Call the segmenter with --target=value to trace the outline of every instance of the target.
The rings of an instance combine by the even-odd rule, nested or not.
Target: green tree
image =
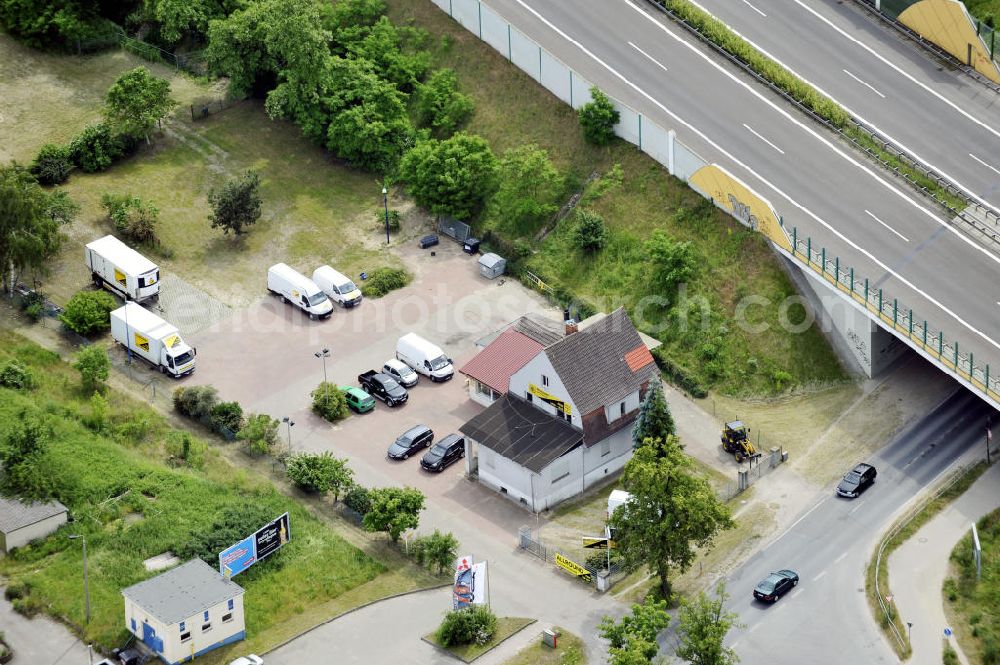
[[[64,146],[52,144],[45,144],[40,149],[30,167],[30,171],[42,185],[52,185],[64,183],[68,178],[74,166],[71,152],[68,146]]]
[[[374,25],[386,12],[387,8],[383,0],[339,0],[333,7],[331,12],[326,16],[324,25],[335,34],[345,30],[355,30]]]
[[[331,422],[335,422],[344,418],[349,414],[349,410],[344,392],[335,384],[327,382],[321,382],[311,394],[313,412]]]
[[[210,417],[214,408],[219,402],[217,389],[209,385],[204,386],[188,386],[175,389],[173,395],[173,406],[180,414],[196,420],[202,420]]]
[[[106,349],[94,343],[81,349],[73,366],[81,374],[81,383],[85,390],[95,391],[101,387],[108,378],[111,364]]]
[[[0,445],[0,494],[7,496],[19,496],[25,499],[38,500],[52,496],[53,486],[51,474],[47,473],[45,458],[52,435],[51,428],[35,414],[22,410],[17,417],[12,419]]]
[[[440,69],[431,74],[427,81],[418,87],[415,106],[419,123],[430,128],[437,137],[446,137],[452,135],[463,122],[470,116],[474,109],[474,103],[471,97],[459,91],[457,75],[450,69]]]
[[[370,62],[380,77],[392,84],[401,91],[408,92],[414,89],[425,76],[429,68],[430,57],[426,51],[405,51],[403,41],[405,35],[412,31],[405,28],[398,28],[385,16],[380,16],[373,24],[362,29],[357,27],[347,30],[339,31],[335,38],[348,57]]]
[[[564,191],[564,179],[552,164],[546,151],[534,144],[528,144],[506,151],[499,162],[499,186],[490,203],[490,215],[493,219],[500,220],[518,236],[533,234],[559,210],[558,199]]]
[[[363,518],[362,524],[366,531],[387,533],[392,542],[396,543],[404,530],[417,528],[419,521],[419,513],[424,508],[425,497],[419,490],[408,487],[385,487],[370,490],[371,507]]]
[[[237,178],[229,179],[220,190],[211,189],[208,196],[209,204],[213,207],[209,217],[212,228],[221,228],[227,236],[231,230],[235,236],[242,235],[245,227],[253,225],[261,216],[261,199],[259,191],[260,179],[255,170],[249,169]]]
[[[646,439],[655,439],[664,440],[676,434],[676,426],[669,408],[664,396],[661,384],[657,381],[653,381],[646,393],[641,404],[640,409],[633,426],[632,435],[633,449],[637,449]]]
[[[149,144],[149,131],[177,104],[170,96],[170,85],[167,80],[155,77],[145,67],[140,66],[121,75],[107,92],[105,102],[105,116],[112,127],[124,134],[134,137],[144,137]]]
[[[496,189],[499,165],[487,142],[480,137],[460,132],[443,141],[431,140],[420,142],[402,158],[399,170],[400,176],[408,184],[407,189],[417,202],[434,214],[450,215],[460,219],[469,219],[477,212]]]
[[[642,604],[632,604],[631,615],[626,615],[616,622],[612,617],[605,616],[599,625],[600,636],[608,640],[610,645],[609,653],[614,661],[615,656],[621,654],[626,658],[632,658],[622,654],[632,652],[639,652],[646,659],[642,662],[648,663],[655,657],[658,651],[657,635],[669,625],[670,618],[666,610],[667,600],[653,598],[652,594],[648,594]]]
[[[159,36],[168,44],[177,44],[188,34],[196,40],[204,39],[210,20],[223,17],[240,4],[231,0],[144,0],[143,5],[145,11],[153,21],[159,24]]]
[[[669,574],[671,570],[685,571],[693,563],[696,548],[708,548],[718,531],[734,527],[727,507],[719,501],[708,481],[695,473],[693,463],[685,453],[676,437],[671,436],[664,440],[652,440],[639,447],[626,465],[622,477],[622,487],[632,495],[627,511],[617,509],[608,519],[625,564],[632,568],[645,564],[658,576],[661,596],[667,600],[671,594]]]
[[[577,223],[574,229],[574,239],[577,246],[583,251],[592,253],[603,249],[607,241],[607,229],[603,217],[597,213],[585,208],[578,208],[576,212]]]
[[[644,249],[652,264],[650,275],[655,287],[665,293],[671,294],[675,293],[679,285],[688,281],[695,275],[697,260],[694,250],[689,242],[678,242],[658,228],[644,244]]]
[[[215,431],[222,433],[227,430],[235,435],[239,432],[243,425],[244,419],[243,409],[239,403],[235,401],[220,402],[212,406],[210,412],[210,419],[212,427]]]
[[[80,291],[73,295],[66,305],[63,312],[59,318],[68,329],[78,334],[86,336],[110,329],[110,312],[118,308],[118,303],[114,297],[105,291]]]
[[[452,533],[442,533],[436,529],[431,535],[423,539],[424,549],[423,554],[427,564],[435,568],[439,575],[451,567],[457,558],[458,541]]]
[[[591,101],[580,107],[578,111],[578,116],[586,142],[596,145],[605,145],[611,142],[615,137],[614,128],[620,120],[620,115],[609,98],[595,86],[590,89]]]
[[[135,242],[153,245],[158,243],[157,229],[159,209],[151,203],[142,201],[140,197],[134,195],[105,192],[101,198],[101,204],[105,209],[116,230],[125,237]]]
[[[724,646],[725,637],[731,628],[740,626],[737,613],[723,611],[723,605],[729,596],[726,592],[724,582],[719,582],[714,599],[708,596],[702,591],[693,601],[683,597],[678,617],[679,621],[678,633],[680,642],[676,655],[691,665],[735,665],[740,659],[733,649]]]
[[[277,444],[279,421],[266,414],[250,414],[243,426],[237,434],[237,439],[243,442],[251,455],[269,454]]]
[[[34,374],[30,368],[26,366],[16,359],[12,359],[0,365],[0,386],[17,390],[29,390],[35,387],[36,383]]]
[[[98,172],[107,169],[113,162],[124,154],[127,148],[124,137],[114,132],[107,121],[89,125],[73,138],[69,145],[69,151],[73,163],[87,173]]]
[[[247,500],[227,506],[210,524],[199,520],[199,524],[191,532],[186,529],[180,531],[181,540],[169,548],[184,560],[197,557],[216,568],[219,564],[219,552],[240,541],[270,522],[275,518],[273,503],[251,500]]]
[[[62,238],[59,228],[75,214],[75,207],[63,192],[50,195],[43,190],[31,174],[16,163],[0,167],[0,272],[7,291],[11,292],[21,273],[26,270],[43,270],[48,259],[60,250]]]
[[[287,472],[288,478],[300,488],[308,493],[321,494],[332,492],[335,502],[339,500],[340,495],[352,485],[354,471],[348,467],[348,460],[344,458],[336,458],[328,451],[319,454],[303,453],[297,454],[288,459]]]

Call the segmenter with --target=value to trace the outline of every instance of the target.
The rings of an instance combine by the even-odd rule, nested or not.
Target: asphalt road
[[[818,0],[697,0],[700,5],[762,50],[888,137],[984,202],[1000,207],[1000,123],[997,118],[1000,95],[970,78],[948,70],[909,41],[875,21],[853,3]]]
[[[852,500],[837,497],[832,486],[828,496],[805,511],[791,527],[730,575],[726,582],[731,598],[727,605],[746,627],[730,631],[729,640],[745,665],[761,664],[838,662],[851,663],[893,663],[898,662],[874,623],[864,593],[864,568],[885,526],[914,495],[929,484],[966,452],[984,444],[986,415],[993,411],[968,391],[961,389],[921,420],[903,432],[870,461],[878,470],[877,482],[860,497]],[[751,598],[754,585],[772,571],[784,568],[795,570],[801,578],[797,587],[775,604],[764,604]],[[676,639],[665,632],[660,644],[671,649]]]
[[[706,159],[723,165],[772,202],[787,224],[839,259],[892,298],[899,298],[901,312],[912,308],[918,321],[925,319],[959,343],[960,349],[973,351],[978,363],[1000,364],[1000,344],[995,333],[1000,327],[1000,283],[996,280],[1000,259],[958,231],[906,188],[830,137],[803,116],[788,111],[785,103],[727,65],[722,65],[698,43],[644,2],[624,0],[567,4],[558,0],[488,0],[488,4],[523,31],[595,84],[663,127],[677,129],[679,139]]]

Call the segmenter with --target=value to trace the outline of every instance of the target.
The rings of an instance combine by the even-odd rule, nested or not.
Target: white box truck
[[[141,302],[158,296],[160,289],[159,270],[158,266],[133,249],[129,247],[111,234],[85,245],[85,263],[90,270],[96,287],[109,289],[126,299]]]
[[[333,305],[325,293],[310,279],[283,263],[278,263],[269,268],[267,276],[267,287],[270,292],[280,297],[282,302],[289,302],[306,312],[311,319],[329,317],[333,310]]]
[[[428,377],[434,382],[442,382],[451,379],[454,374],[454,370],[451,359],[446,356],[440,348],[427,340],[414,333],[409,333],[399,338],[397,343],[396,358],[410,367],[415,371]]]
[[[333,301],[348,309],[362,303],[362,293],[352,280],[328,265],[323,265],[314,271],[312,279],[323,292]]]
[[[137,303],[127,302],[124,306],[111,312],[111,330],[113,339],[161,371],[175,377],[180,377],[194,372],[196,350],[187,345],[181,337],[176,327],[170,324]]]

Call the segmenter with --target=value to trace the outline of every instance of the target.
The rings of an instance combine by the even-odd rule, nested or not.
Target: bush
[[[650,273],[655,288],[664,294],[674,295],[679,285],[686,282],[695,276],[697,264],[697,258],[690,242],[679,242],[658,228],[643,245],[645,253],[649,256],[652,264]]]
[[[346,459],[336,458],[329,451],[319,454],[312,454],[304,453],[293,456],[288,462],[287,475],[292,482],[301,489],[309,493],[324,494],[331,491],[336,502],[341,493],[352,485],[353,470],[348,467]]]
[[[435,634],[437,640],[443,647],[450,647],[460,645],[485,645],[492,639],[496,632],[497,626],[497,618],[486,605],[474,605],[473,606],[447,613],[444,619]]]
[[[74,166],[72,155],[69,147],[52,144],[44,144],[39,151],[30,167],[30,171],[36,178],[41,185],[52,185],[61,184],[67,180]]]
[[[86,336],[110,329],[110,312],[118,307],[118,303],[114,297],[105,291],[88,291],[77,292],[67,304],[64,311],[59,318],[68,329],[78,334]]]
[[[396,232],[400,230],[401,226],[401,215],[399,211],[395,209],[388,209],[388,224],[390,231]],[[377,224],[377,228],[384,229],[384,225],[386,221],[386,214],[384,210],[376,210],[374,217]]]
[[[419,86],[416,98],[416,108],[419,123],[424,126],[431,127],[436,136],[449,136],[467,119],[474,109],[474,103],[471,97],[459,92],[457,76],[453,70],[443,68],[433,73],[423,85]]]
[[[38,291],[31,290],[20,300],[20,307],[34,324],[38,322],[44,314],[44,309],[46,297]]]
[[[241,405],[235,401],[217,403],[210,409],[210,420],[212,429],[221,434],[228,432],[234,435],[239,432],[243,424],[243,411]]]
[[[596,145],[605,145],[609,143],[615,138],[614,127],[619,121],[620,115],[609,98],[595,86],[590,89],[592,101],[585,104],[579,109],[578,114],[584,137],[587,142]]]
[[[574,231],[575,244],[584,252],[595,252],[603,249],[607,240],[607,229],[602,216],[595,212],[585,209],[576,210],[577,224]]]
[[[16,360],[10,360],[0,366],[0,386],[17,390],[27,390],[33,388],[35,384],[34,376],[31,370]]]
[[[101,203],[117,231],[127,238],[135,242],[153,245],[158,243],[156,228],[158,221],[158,210],[153,204],[143,201],[137,196],[126,194],[116,194],[105,192],[101,198]]]
[[[172,431],[166,441],[165,448],[169,456],[168,463],[186,465],[193,468],[202,468],[204,464],[204,456],[208,446],[202,441],[193,437],[187,432]]]
[[[178,387],[173,394],[173,406],[182,415],[198,420],[204,420],[210,418],[214,408],[218,403],[218,397],[217,390],[211,386]]]
[[[277,444],[279,421],[265,414],[250,414],[243,426],[237,435],[237,439],[244,442],[250,455],[269,454]]]
[[[79,134],[71,140],[69,147],[72,162],[84,171],[89,173],[101,171],[107,169],[113,162],[124,154],[127,146],[124,138],[113,133],[109,126],[104,123],[99,123],[88,126]]]
[[[242,504],[230,505],[211,524],[207,524],[198,531],[190,534],[184,530],[184,539],[169,548],[184,561],[196,557],[217,568],[219,561],[219,552],[245,538],[273,520],[275,516],[271,506],[252,501],[248,501]]]
[[[392,291],[403,287],[407,285],[411,279],[409,273],[402,269],[383,267],[375,270],[369,274],[367,280],[363,281],[362,290],[365,297],[376,298],[381,297]]]
[[[345,394],[334,384],[327,382],[321,382],[317,388],[311,393],[313,412],[331,422],[336,422],[346,417],[349,412]]]
[[[73,366],[81,374],[81,381],[84,388],[90,390],[96,389],[106,381],[109,375],[111,363],[106,349],[95,344],[83,348],[78,354]]]
[[[353,485],[346,493],[343,501],[346,506],[360,515],[363,516],[370,511],[372,503],[369,489],[359,485]]]

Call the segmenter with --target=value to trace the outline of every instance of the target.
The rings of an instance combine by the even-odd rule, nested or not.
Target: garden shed
[[[68,514],[66,507],[57,501],[45,502],[32,502],[22,501],[16,498],[9,499],[0,497],[0,556],[17,547],[22,546],[34,540],[41,539],[55,531],[62,525],[66,523]]]
[[[495,253],[487,253],[480,257],[478,261],[481,275],[489,279],[493,279],[505,273],[506,260]]]

